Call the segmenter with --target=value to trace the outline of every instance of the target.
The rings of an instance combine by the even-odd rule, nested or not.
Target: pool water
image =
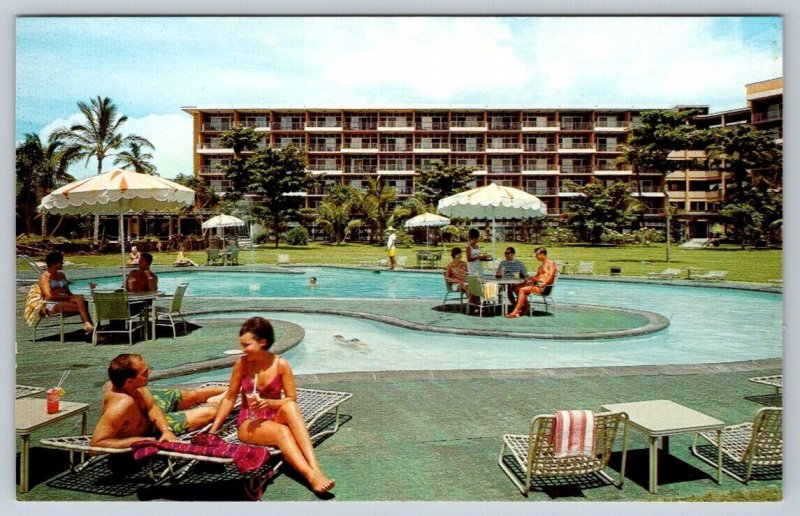
[[[652,311],[670,318],[671,324],[667,329],[647,336],[597,340],[553,340],[462,336],[414,331],[377,322],[344,317],[276,312],[205,315],[192,318],[246,318],[255,314],[300,324],[307,331],[303,342],[285,354],[298,374],[353,371],[442,369],[492,369],[721,362],[782,357],[782,298],[781,294],[727,289],[596,281],[562,278],[554,291],[556,302],[624,307]],[[443,282],[439,274],[369,271],[333,268],[306,268],[303,274],[199,272],[163,273],[159,275],[159,288],[169,292],[182,281],[190,282],[188,296],[221,297],[419,298],[440,300],[443,295]],[[318,287],[310,287],[307,280],[312,275],[318,279]],[[231,335],[231,348],[237,348],[237,339]]]

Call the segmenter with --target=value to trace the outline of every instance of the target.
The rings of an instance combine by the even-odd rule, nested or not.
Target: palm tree
[[[119,153],[115,158],[114,165],[122,165],[123,168],[131,167],[138,173],[150,175],[156,175],[157,168],[151,161],[153,158],[153,154],[141,151],[145,146],[131,141],[128,146],[129,150],[125,150]]]
[[[36,208],[44,195],[61,185],[74,180],[72,176],[67,173],[68,166],[75,158],[71,150],[65,146],[63,142],[53,135],[45,148],[37,134],[25,134],[25,140],[16,147],[16,198],[17,216],[25,222],[26,234],[33,234],[33,224],[36,217]],[[42,214],[41,237],[47,236],[46,217]]]
[[[129,118],[124,115],[119,115],[116,105],[107,97],[103,98],[99,96],[90,100],[90,104],[78,101],[78,106],[85,119],[84,123],[74,125],[68,128],[60,128],[53,132],[55,137],[63,140],[78,160],[85,159],[87,163],[93,156],[97,161],[97,173],[101,174],[104,159],[110,156],[112,152],[132,143],[147,147],[154,148],[148,140],[135,134],[123,135],[120,131],[122,126]],[[93,240],[97,241],[99,233],[99,216],[95,216]]]
[[[353,214],[357,207],[358,192],[353,187],[336,185],[331,188],[330,192],[320,203],[317,208],[318,215],[315,222],[322,227],[325,232],[334,237],[336,245],[340,245],[350,230],[361,225],[362,221],[358,219],[353,219]]]
[[[397,200],[397,190],[393,187],[385,185],[382,178],[373,178],[367,177],[367,187],[365,192],[358,192],[358,204],[365,216],[364,222],[374,229],[372,236],[382,242],[385,229],[388,225],[393,216],[393,205]]]

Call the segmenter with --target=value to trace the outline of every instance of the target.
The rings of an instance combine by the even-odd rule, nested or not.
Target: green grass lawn
[[[656,272],[668,267],[686,269],[691,267],[703,270],[725,270],[730,271],[726,279],[731,281],[764,282],[782,277],[782,251],[774,249],[746,250],[731,246],[708,249],[688,249],[672,248],[670,262],[665,261],[665,249],[663,244],[652,244],[647,246],[597,247],[577,245],[549,247],[549,256],[553,259],[569,263],[568,272],[572,272],[579,261],[593,261],[595,274],[607,275],[611,266],[621,267],[622,276],[644,276],[649,272]],[[311,243],[307,246],[271,246],[240,252],[239,261],[244,265],[251,263],[277,264],[277,254],[288,254],[292,264],[377,265],[380,259],[386,258],[385,249],[381,246],[352,243],[339,246],[321,243]],[[112,254],[103,256],[80,255],[66,256],[67,260],[77,265],[98,266],[114,266],[120,263],[120,256]],[[530,268],[534,267],[533,250],[538,245],[513,243],[518,257]],[[426,246],[400,247],[397,255],[406,257],[406,268],[416,268],[416,251],[424,250]],[[176,253],[154,253],[154,264],[164,266],[171,265],[175,259]],[[206,264],[206,252],[189,252],[188,257],[200,264]],[[442,265],[449,261],[449,252],[454,246],[465,247],[465,243],[445,244]],[[498,256],[508,243],[498,241],[496,247]],[[493,246],[487,242],[482,244],[482,248],[491,252]]]

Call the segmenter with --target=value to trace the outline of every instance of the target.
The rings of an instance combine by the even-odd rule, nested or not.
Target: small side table
[[[39,398],[20,398],[15,400],[15,420],[16,434],[21,438],[20,463],[20,493],[26,493],[29,489],[29,468],[30,436],[34,431],[48,427],[70,417],[81,415],[81,434],[86,434],[89,404],[84,403],[61,401],[59,413],[51,414],[46,414],[46,400]]]

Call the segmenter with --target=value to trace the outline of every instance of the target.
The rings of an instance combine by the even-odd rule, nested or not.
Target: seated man
[[[516,304],[516,299],[515,294],[519,287],[523,286],[524,280],[528,274],[524,264],[520,261],[515,259],[515,248],[509,247],[504,250],[504,260],[501,261],[495,274],[496,278],[512,279],[519,278],[520,282],[515,285],[507,285],[506,290],[509,304]]]
[[[530,277],[518,290],[518,299],[515,309],[505,317],[509,318],[514,318],[519,317],[523,309],[527,311],[528,307],[527,297],[531,294],[536,294],[540,295],[554,283],[556,275],[556,267],[555,263],[547,258],[547,250],[543,247],[539,247],[534,250],[534,256],[541,264],[536,274]]]
[[[199,428],[213,421],[216,416],[220,402],[226,391],[227,387],[213,387],[191,390],[162,389],[150,391],[147,387],[150,371],[146,362],[140,354],[120,354],[111,361],[108,369],[109,381],[104,386],[100,418],[94,430],[91,441],[92,446],[111,448],[127,448],[134,442],[145,439],[153,440],[158,436],[158,441],[177,441],[176,435]]]
[[[138,267],[130,272],[126,280],[126,287],[129,292],[141,292],[156,291],[158,286],[158,278],[150,269],[153,259],[150,253],[146,252],[141,254],[138,264]]]

